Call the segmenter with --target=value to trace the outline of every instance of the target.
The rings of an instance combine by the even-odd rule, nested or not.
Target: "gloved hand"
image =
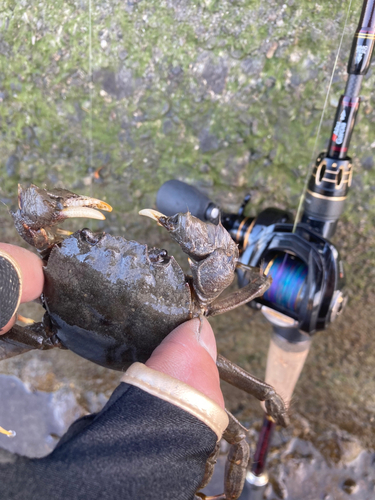
[[[38,256],[27,250],[17,246],[4,243],[0,243],[0,335],[5,333],[12,327],[16,320],[16,312],[20,303],[32,301],[41,295],[43,287],[44,279],[41,260]]]

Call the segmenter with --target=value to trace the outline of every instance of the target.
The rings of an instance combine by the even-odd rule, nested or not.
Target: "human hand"
[[[38,256],[23,248],[13,245],[5,243],[0,243],[0,265],[2,257],[6,259],[9,257],[16,262],[17,266],[19,272],[21,276],[22,289],[20,299],[21,303],[32,301],[41,295],[43,289],[44,277],[41,260]],[[2,328],[0,323],[0,335],[5,333],[12,327],[16,320],[16,310],[11,318]]]
[[[197,318],[181,325],[168,335],[145,364],[149,367],[167,374],[193,387],[212,399],[224,408],[223,397],[220,388],[219,377],[216,365],[216,342],[211,326],[205,318],[201,321]],[[17,264],[20,271],[22,284],[21,303],[33,300],[40,296],[43,290],[44,278],[42,262],[38,256],[27,250],[17,246],[4,243],[0,243],[0,259],[2,252],[5,256],[10,256]],[[16,320],[16,313],[1,330],[0,335],[5,333],[12,327]]]

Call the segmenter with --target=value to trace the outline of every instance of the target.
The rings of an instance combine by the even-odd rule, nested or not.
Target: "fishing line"
[[[304,297],[307,286],[306,280],[308,273],[308,267],[302,260],[295,256],[287,253],[279,253],[265,258],[265,268],[264,275],[272,277],[272,286],[263,294],[263,299],[271,304],[276,305],[288,312],[291,316],[298,315],[301,302]]]
[[[93,161],[93,83],[92,60],[92,0],[89,0],[89,61],[89,97],[90,101],[89,122],[89,167],[92,167]]]
[[[331,75],[325,99],[325,101],[320,120],[313,148],[308,170],[306,176],[304,186],[301,195],[296,215],[292,232],[295,232],[301,215],[303,204],[307,189],[309,180],[311,175],[316,155],[315,150],[316,152],[317,145],[321,130],[323,120],[328,101],[328,97],[330,92],[334,75],[336,69],[344,35],[348,21],[351,8],[352,0],[350,0],[348,8],[344,26],[341,37],[335,61]]]

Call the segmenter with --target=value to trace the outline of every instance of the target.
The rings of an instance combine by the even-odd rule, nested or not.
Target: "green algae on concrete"
[[[152,171],[160,183],[172,176],[187,177],[220,186],[229,183],[233,189],[271,184],[274,196],[286,190],[285,202],[293,195],[294,208],[303,183],[303,174],[308,165],[329,77],[344,20],[342,3],[278,2],[263,3],[254,1],[224,2],[91,2],[91,31],[89,2],[17,3],[3,3],[1,14],[1,118],[3,137],[1,144],[3,188],[8,195],[17,180],[70,184],[105,162],[120,179],[128,171],[142,179]],[[374,114],[370,101],[373,78],[371,73],[364,84],[365,110],[358,119],[352,150],[361,157],[371,156],[374,128]],[[357,6],[351,17],[340,58],[331,99],[335,103],[343,88],[347,55],[358,14]],[[19,176],[6,177],[5,162],[12,153],[20,158]],[[334,107],[330,105],[322,133],[321,148],[329,135]],[[141,192],[154,188],[153,182],[141,181]],[[240,172],[231,179],[230,171],[233,164]],[[374,178],[372,169],[364,172],[370,183]],[[226,177],[221,174],[224,163],[229,173]],[[249,155],[247,161],[243,160],[245,150]]]

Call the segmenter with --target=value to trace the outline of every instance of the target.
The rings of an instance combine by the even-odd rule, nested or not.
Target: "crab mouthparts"
[[[105,220],[105,216],[97,210],[101,210],[111,212],[112,208],[110,205],[103,201],[94,198],[88,197],[78,197],[66,201],[65,206],[61,212],[64,218],[74,218],[72,217],[88,218],[100,220]]]
[[[160,222],[160,218],[168,218],[165,215],[155,210],[151,209],[144,209],[140,211],[139,210],[139,214],[150,218],[154,220],[158,223],[159,226],[165,226]]]

